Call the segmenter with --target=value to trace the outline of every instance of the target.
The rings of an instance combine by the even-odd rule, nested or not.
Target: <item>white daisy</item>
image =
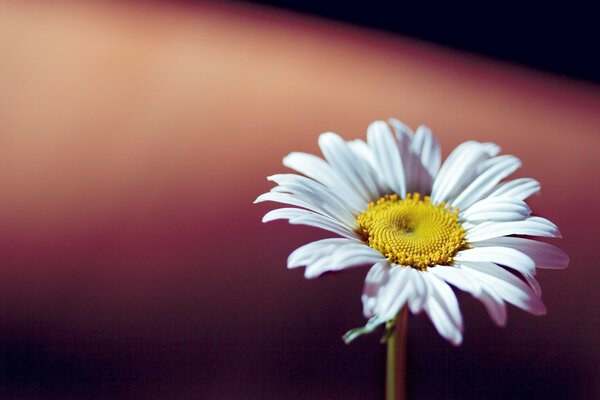
[[[557,226],[545,218],[534,216],[524,200],[540,190],[540,184],[531,177],[502,181],[520,167],[521,161],[512,155],[498,155],[500,148],[493,143],[465,142],[458,146],[441,165],[440,147],[428,128],[422,125],[414,132],[397,120],[373,122],[368,129],[366,142],[361,140],[345,141],[334,133],[323,133],[318,140],[325,159],[309,154],[294,152],[283,158],[283,164],[303,174],[278,174],[267,178],[277,184],[271,191],[258,197],[256,202],[272,201],[296,207],[275,209],[264,216],[263,222],[282,219],[327,230],[342,237],[319,240],[298,248],[288,258],[288,268],[305,266],[305,278],[314,278],[328,271],[338,271],[358,266],[372,265],[366,277],[362,298],[364,316],[370,319],[364,328],[352,330],[344,337],[348,341],[394,319],[405,306],[414,314],[424,311],[442,336],[457,346],[462,340],[463,323],[457,300],[449,284],[469,293],[482,302],[495,323],[502,326],[506,323],[506,301],[536,316],[547,311],[540,298],[541,289],[534,276],[537,268],[559,269],[568,266],[568,256],[555,246],[520,236],[561,237]]]

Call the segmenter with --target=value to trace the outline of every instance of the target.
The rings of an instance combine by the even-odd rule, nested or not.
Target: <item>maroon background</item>
[[[384,350],[375,334],[346,347],[340,337],[347,329],[364,324],[359,298],[366,269],[358,269],[309,281],[285,267],[286,257],[295,247],[327,235],[319,231],[278,222],[264,225],[259,220],[272,204],[251,205],[256,196],[270,188],[266,175],[285,171],[280,159],[291,150],[317,152],[317,134],[330,129],[348,138],[363,137],[369,121],[394,116],[414,127],[425,122],[438,135],[445,155],[463,140],[494,141],[524,161],[518,176],[532,176],[542,182],[542,194],[530,201],[534,211],[557,222],[566,239],[556,242],[572,256],[569,270],[539,272],[549,314],[535,318],[511,306],[506,329],[495,328],[482,306],[468,295],[458,295],[466,323],[464,344],[456,349],[441,338],[423,315],[409,318],[408,391],[413,398],[591,398],[599,394],[600,327],[596,307],[600,300],[598,238],[600,92],[596,86],[541,76],[522,69],[396,37],[244,6],[142,4],[125,6],[114,3],[30,2],[0,4],[0,394],[7,398],[215,398],[358,399],[383,397]]]

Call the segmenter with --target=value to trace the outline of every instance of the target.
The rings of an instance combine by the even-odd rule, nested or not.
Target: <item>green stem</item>
[[[405,306],[397,316],[393,333],[387,340],[387,354],[386,377],[386,400],[406,400],[405,376],[406,354],[407,324],[407,309]]]

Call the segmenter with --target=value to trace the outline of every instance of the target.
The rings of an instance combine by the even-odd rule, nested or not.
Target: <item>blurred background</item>
[[[366,267],[307,282],[300,271],[285,269],[288,253],[308,241],[329,236],[317,230],[275,222],[264,226],[259,220],[272,204],[251,205],[256,196],[271,188],[265,176],[285,171],[280,159],[291,151],[317,152],[317,134],[331,129],[348,139],[363,138],[371,120],[396,117],[413,127],[427,123],[440,140],[444,156],[463,140],[494,141],[523,160],[524,167],[514,176],[532,176],[542,182],[542,193],[529,202],[536,213],[556,221],[565,238],[555,243],[572,256],[569,270],[538,272],[549,315],[536,318],[510,306],[507,328],[495,328],[482,305],[467,295],[458,294],[465,321],[465,343],[456,349],[441,338],[423,315],[410,317],[408,345],[408,393],[414,399],[590,399],[600,396],[600,324],[596,307],[600,300],[598,238],[600,190],[597,174],[600,167],[600,69],[595,48],[598,34],[587,11],[503,9],[481,10],[478,17],[442,9],[330,7],[309,2],[213,3],[182,2],[28,2],[0,2],[0,399],[383,399],[385,352],[377,334],[344,346],[340,335],[364,323],[360,298]]]

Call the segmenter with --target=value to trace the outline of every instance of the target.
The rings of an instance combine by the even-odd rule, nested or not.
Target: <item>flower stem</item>
[[[407,309],[405,306],[400,312],[396,319],[393,334],[387,339],[387,354],[386,377],[386,400],[406,400],[405,376],[406,354],[407,324]]]

